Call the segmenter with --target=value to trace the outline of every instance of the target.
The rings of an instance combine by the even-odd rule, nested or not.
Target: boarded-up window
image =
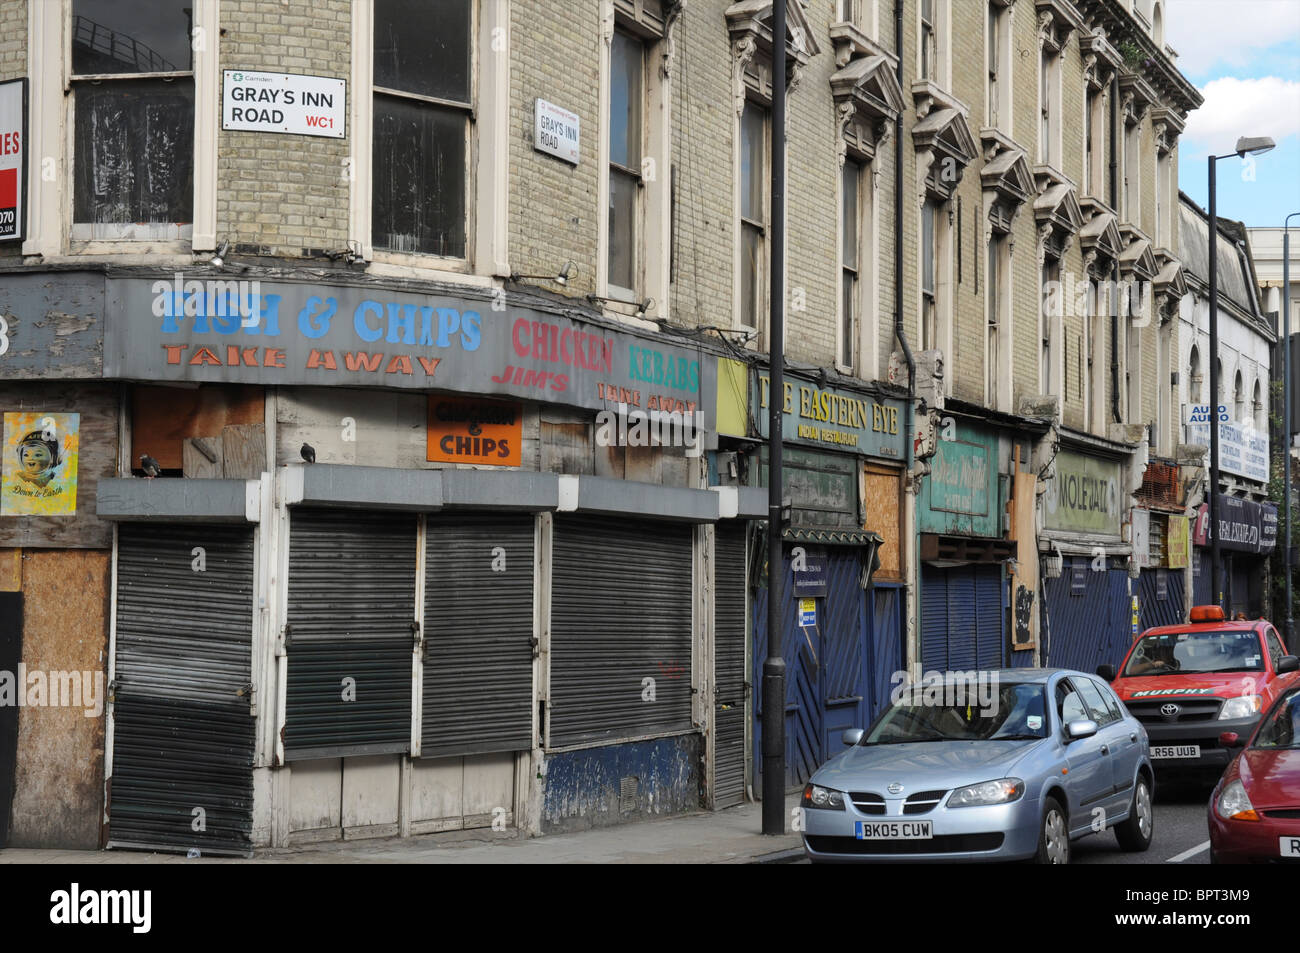
[[[193,203],[193,89],[191,83],[133,80],[78,87],[76,118],[76,176],[74,214],[76,223],[135,224],[191,223]],[[83,237],[115,237],[106,234]]]
[[[71,36],[75,107],[74,136],[74,239],[182,239],[191,235],[193,212],[194,94],[190,37],[192,4],[179,0],[140,0],[131,4],[106,4],[75,0]]]
[[[864,528],[883,537],[877,552],[880,564],[873,577],[878,580],[899,581],[903,579],[900,558],[901,515],[899,471],[892,468],[868,464],[864,468]]]
[[[214,451],[221,447],[224,430],[229,426],[264,424],[264,395],[261,386],[203,385],[194,389],[140,385],[132,389],[131,466],[138,469],[141,454],[147,454],[157,460],[162,470],[181,472],[183,465],[183,449],[186,438],[208,438]]]
[[[468,0],[376,0],[374,28],[372,241],[377,248],[454,257],[465,257],[468,136],[471,113],[471,8]]]

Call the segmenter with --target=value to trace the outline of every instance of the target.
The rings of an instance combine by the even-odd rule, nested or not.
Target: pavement
[[[769,836],[761,833],[761,803],[750,803],[716,812],[701,811],[579,832],[527,837],[516,832],[468,831],[414,836],[319,843],[283,848],[258,850],[252,858],[205,857],[189,859],[183,855],[126,850],[77,850],[12,848],[0,851],[0,864],[390,864],[397,863],[450,864],[709,864],[790,863],[804,858],[798,832]],[[796,793],[788,796],[785,814],[787,829],[800,796]]]

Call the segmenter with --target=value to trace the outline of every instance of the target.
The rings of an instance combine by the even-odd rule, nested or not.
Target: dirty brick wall
[[[350,186],[344,161],[349,153],[349,140],[307,136],[283,136],[252,132],[220,131],[218,135],[217,236],[228,236],[236,246],[260,246],[265,254],[299,257],[311,249],[338,250],[346,245]],[[276,0],[222,0],[220,11],[220,67],[313,75],[346,80],[349,97],[359,93],[352,88],[350,51],[352,6],[348,0],[316,0],[312,4],[281,3]]]

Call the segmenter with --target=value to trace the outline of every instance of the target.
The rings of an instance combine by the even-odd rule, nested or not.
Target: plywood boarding
[[[864,529],[878,533],[884,538],[879,548],[880,567],[875,574],[876,579],[891,581],[902,581],[900,553],[901,517],[899,470],[869,464],[864,466],[863,483],[863,494],[865,521]]]
[[[1020,650],[1033,648],[1037,644],[1040,614],[1035,595],[1039,590],[1038,581],[1039,576],[1038,551],[1035,528],[1035,505],[1038,477],[1032,472],[1021,471],[1014,474],[1013,497],[1009,505],[1011,513],[1011,538],[1017,541],[1016,572],[1012,575],[1013,637],[1013,648]]]
[[[138,385],[132,388],[132,466],[138,469],[140,456],[145,453],[156,459],[164,470],[182,470],[184,455],[183,446],[186,438],[198,437],[215,438],[219,443],[226,425],[264,424],[264,392],[262,387],[254,385],[227,385],[205,384],[195,388],[161,387],[150,385]]]
[[[108,549],[112,544],[112,524],[95,517],[97,487],[100,479],[116,476],[118,449],[118,386],[114,384],[82,384],[25,382],[0,385],[0,412],[79,413],[79,450],[76,513],[62,516],[0,516],[0,547],[19,547],[29,549],[73,548]]]
[[[111,555],[107,552],[60,550],[23,553],[23,660],[28,674],[54,672],[79,673],[77,679],[64,682],[65,687],[78,686],[66,699],[80,704],[49,706],[52,695],[47,689],[45,706],[26,706],[20,711],[16,777],[10,846],[76,849],[94,849],[99,846],[102,815],[107,641]]]

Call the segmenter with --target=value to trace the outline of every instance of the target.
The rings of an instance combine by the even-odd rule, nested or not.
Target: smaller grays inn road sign
[[[338,138],[345,138],[346,86],[345,80],[314,76],[259,72],[244,70],[223,70],[222,130],[278,133]]]
[[[26,79],[0,83],[0,242],[24,238],[26,178],[25,174],[26,138]]]

